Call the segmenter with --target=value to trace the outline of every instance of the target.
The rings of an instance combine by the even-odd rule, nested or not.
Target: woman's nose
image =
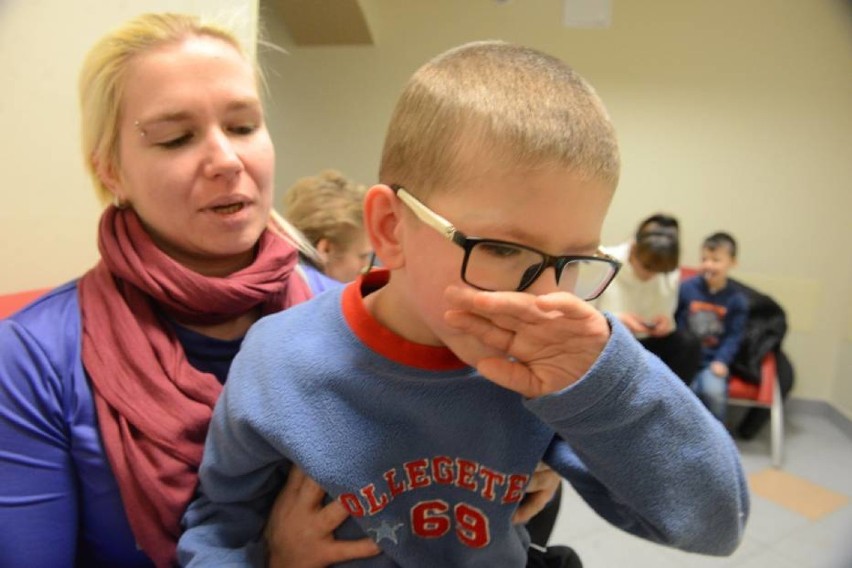
[[[231,139],[224,132],[219,131],[210,133],[210,139],[207,145],[207,150],[208,154],[206,158],[205,172],[209,177],[226,176],[232,176],[242,171],[243,165]]]

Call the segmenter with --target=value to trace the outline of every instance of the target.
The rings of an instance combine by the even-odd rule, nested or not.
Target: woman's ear
[[[115,204],[119,204],[126,201],[126,197],[122,195],[120,179],[113,164],[104,162],[95,157],[92,157],[92,165],[100,181],[110,192],[113,196]]]
[[[385,185],[380,184],[371,187],[365,195],[364,208],[364,223],[370,243],[377,257],[383,266],[390,269],[397,269],[404,266],[404,256],[401,241],[401,229],[400,225],[402,212],[400,202],[392,189]]]

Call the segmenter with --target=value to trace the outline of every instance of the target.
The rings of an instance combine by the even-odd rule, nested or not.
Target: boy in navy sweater
[[[658,543],[705,554],[730,555],[741,539],[748,508],[748,494],[736,447],[722,427],[666,365],[647,353],[618,320],[589,305],[613,279],[619,264],[599,251],[600,231],[619,176],[619,154],[613,127],[596,92],[564,62],[534,50],[501,42],[476,42],[450,50],[422,66],[407,83],[391,119],[382,158],[380,181],[365,196],[365,225],[383,269],[255,325],[246,338],[213,415],[200,474],[200,495],[184,516],[187,529],[180,542],[180,561],[193,566],[262,565],[266,558],[262,524],[291,465],[296,463],[352,515],[337,531],[337,538],[374,538],[382,553],[346,566],[393,567],[483,566],[524,567],[528,559],[529,534],[511,520],[537,462],[543,461],[563,476],[602,517],[621,529]]]
[[[724,421],[727,406],[729,367],[739,348],[743,335],[748,308],[745,296],[728,283],[728,273],[736,264],[737,245],[733,237],[726,232],[717,232],[706,238],[702,244],[701,265],[701,274],[683,282],[680,288],[676,320],[679,327],[688,328],[701,340],[703,357],[702,367],[690,383],[693,390],[709,409],[720,421]]]

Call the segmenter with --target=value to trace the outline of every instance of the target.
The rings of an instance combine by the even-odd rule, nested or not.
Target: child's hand
[[[673,330],[672,320],[664,315],[656,315],[651,321],[646,324],[648,329],[647,333],[653,337],[663,337],[670,334]]]
[[[626,312],[623,312],[616,315],[622,323],[633,335],[637,335],[641,333],[649,333],[651,330],[639,316],[635,314]]]
[[[503,353],[505,357],[487,357],[472,363],[483,376],[504,387],[530,398],[557,392],[569,386],[581,378],[598,358],[610,335],[609,325],[604,316],[589,304],[568,293],[560,292],[538,296],[517,292],[483,292],[451,285],[444,294],[451,308],[445,313],[445,321],[452,327],[478,340],[482,345]]]
[[[321,568],[349,560],[371,557],[379,553],[380,549],[372,539],[368,538],[353,541],[335,540],[333,531],[349,517],[348,513],[337,499],[323,506],[325,491],[313,480],[303,473],[301,469],[292,465],[285,486],[278,495],[269,516],[264,534],[269,547],[269,560],[267,565],[271,568]]]
[[[727,365],[719,361],[713,361],[710,365],[710,369],[712,373],[719,377],[728,377],[729,371]]]

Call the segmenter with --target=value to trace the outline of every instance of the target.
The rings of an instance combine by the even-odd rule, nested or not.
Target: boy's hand
[[[584,375],[600,355],[610,335],[609,325],[603,315],[589,304],[566,292],[553,293],[539,296],[518,292],[483,292],[451,285],[444,294],[451,308],[445,313],[445,321],[452,327],[476,339],[483,345],[505,354],[505,357],[487,357],[473,363],[483,376],[504,387],[531,398],[559,391],[571,385]]]
[[[712,373],[719,377],[727,377],[729,373],[729,370],[727,365],[719,361],[713,361],[710,365],[710,369]]]
[[[349,560],[371,557],[381,552],[377,544],[370,538],[351,541],[335,539],[333,531],[349,517],[343,505],[335,500],[323,506],[325,491],[312,479],[303,473],[301,469],[293,464],[284,487],[279,494],[270,513],[264,535],[267,540],[269,551],[268,567],[273,568],[321,568]]]

